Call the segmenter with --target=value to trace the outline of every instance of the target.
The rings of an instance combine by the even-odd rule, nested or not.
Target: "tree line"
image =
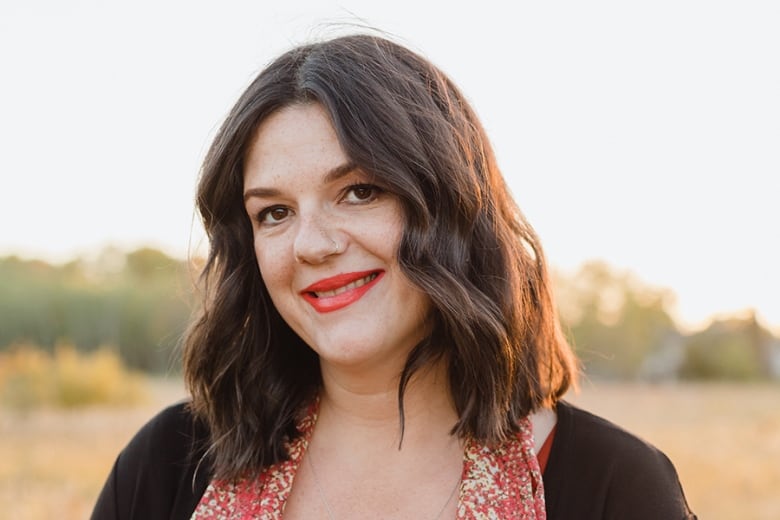
[[[61,265],[11,256],[0,258],[0,350],[12,349],[21,343],[34,344],[49,352],[63,342],[74,345],[81,351],[88,352],[107,347],[115,350],[129,367],[150,372],[179,371],[179,343],[199,298],[194,288],[198,272],[191,262],[173,258],[156,249],[144,248],[127,253],[109,248],[93,259],[77,259]],[[725,379],[748,380],[780,378],[780,342],[750,314],[716,321],[704,330],[685,334],[677,326],[670,312],[673,295],[670,290],[650,287],[628,273],[619,271],[602,262],[585,263],[574,275],[555,275],[555,292],[564,327],[589,377],[620,379]]]
[[[126,254],[114,249],[107,249],[95,260],[78,259],[63,265],[53,265],[40,260],[23,260],[13,256],[0,259],[0,349],[6,349],[20,343],[30,343],[51,352],[58,343],[68,343],[87,353],[104,346],[114,349],[130,367],[152,372],[163,372],[177,369],[177,347],[192,311],[194,298],[191,270],[186,262],[172,258],[155,249],[143,248]]]

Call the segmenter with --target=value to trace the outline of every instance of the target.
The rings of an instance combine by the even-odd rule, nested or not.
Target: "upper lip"
[[[375,269],[365,271],[345,273],[322,279],[313,283],[302,290],[301,293],[309,293],[330,291],[335,290],[355,281],[359,280],[374,273],[382,272]]]

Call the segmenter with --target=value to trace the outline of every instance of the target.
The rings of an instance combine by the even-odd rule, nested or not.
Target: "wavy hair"
[[[413,373],[434,361],[443,360],[448,368],[450,391],[459,417],[452,434],[473,437],[485,443],[500,442],[517,429],[518,420],[543,405],[555,403],[576,380],[576,363],[558,323],[545,260],[538,238],[510,196],[484,130],[472,108],[452,81],[427,59],[383,37],[359,34],[297,47],[283,54],[264,69],[242,94],[217,133],[203,164],[196,199],[211,248],[200,278],[204,300],[184,339],[184,371],[194,413],[206,421],[211,431],[210,458],[216,478],[231,479],[256,472],[287,457],[285,443],[299,434],[294,426],[304,407],[322,387],[318,357],[287,325],[276,310],[263,283],[254,253],[252,230],[242,202],[244,158],[257,127],[273,112],[293,104],[320,103],[327,111],[347,157],[400,199],[406,220],[397,256],[402,272],[432,300],[432,333],[411,351],[400,378],[398,399],[403,429],[403,393]]]

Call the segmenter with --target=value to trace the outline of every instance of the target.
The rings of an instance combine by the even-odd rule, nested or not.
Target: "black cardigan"
[[[557,406],[557,428],[543,477],[548,520],[630,519],[634,520],[695,519],[686,502],[676,471],[667,457],[657,449],[609,422],[562,401]],[[190,518],[210,480],[209,464],[205,462],[198,467],[209,434],[205,425],[193,419],[183,402],[165,409],[142,428],[119,455],[94,508],[92,520],[141,519],[145,520],[168,519],[185,520]]]

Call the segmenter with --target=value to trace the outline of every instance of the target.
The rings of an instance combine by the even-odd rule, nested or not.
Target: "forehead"
[[[251,178],[261,177],[265,179],[295,173],[304,173],[311,174],[329,170],[348,161],[327,112],[320,104],[315,103],[292,105],[278,110],[265,119],[258,127],[250,142],[246,156],[244,173],[245,183]]]

